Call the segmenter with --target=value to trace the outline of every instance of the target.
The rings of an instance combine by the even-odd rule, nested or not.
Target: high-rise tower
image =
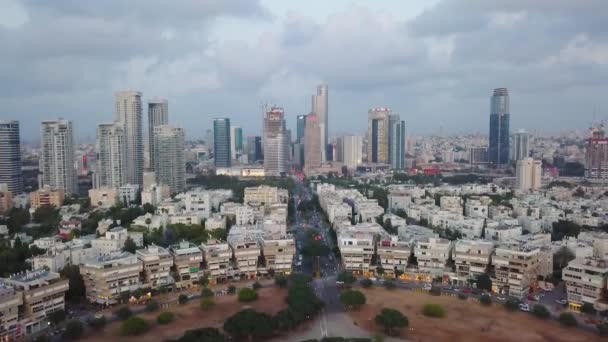
[[[72,122],[64,119],[49,121],[43,121],[41,125],[41,166],[43,185],[47,185],[55,189],[62,190],[66,196],[76,193],[76,179],[74,165],[73,133],[72,126]]]
[[[521,130],[513,134],[512,139],[512,147],[511,160],[515,161],[522,160],[528,157],[530,152],[530,135],[526,132]]]
[[[320,167],[322,160],[322,149],[320,136],[321,134],[320,124],[317,115],[313,113],[306,116],[305,137],[305,148],[304,166],[305,172]]]
[[[183,128],[174,127],[167,125],[161,125],[154,128],[155,137],[154,141],[155,149],[154,147],[155,154],[154,159],[155,163],[154,167],[156,178],[158,183],[168,185],[172,193],[179,193],[185,191],[185,168],[184,145],[185,136]]]
[[[320,142],[322,149],[322,161],[327,161],[327,157],[326,152],[328,141],[329,143],[328,136],[328,88],[327,84],[322,84],[317,87],[317,94],[312,96],[312,112],[317,115],[319,126],[321,131]]]
[[[14,195],[22,193],[24,188],[22,172],[22,164],[20,144],[20,129],[19,122],[15,120],[0,120],[0,184],[7,184],[8,190]]]
[[[214,136],[214,165],[217,167],[231,167],[231,154],[230,131],[230,118],[213,118]]]
[[[509,140],[510,139],[509,128],[510,117],[509,110],[509,95],[506,88],[498,88],[494,90],[491,100],[490,128],[489,137],[489,162],[496,166],[509,164]]]
[[[236,159],[240,158],[243,152],[243,141],[242,128],[238,126],[231,126],[231,134],[230,138],[231,148],[231,155],[232,159]]]
[[[401,120],[402,121],[397,121],[391,125],[391,140],[390,144],[391,156],[391,166],[393,169],[397,169],[401,170],[405,169],[405,122]]]
[[[367,155],[368,162],[375,163],[389,163],[389,116],[391,113],[391,109],[384,107],[373,108],[368,111],[368,127],[367,138],[368,140]]]
[[[123,124],[126,136],[127,156],[127,180],[129,184],[143,185],[143,173],[144,153],[142,127],[142,100],[141,102],[142,93],[135,91],[119,91],[114,93],[115,101],[115,120]]]
[[[273,107],[265,113],[264,120],[263,145],[264,163],[264,167],[266,175],[273,176],[280,176],[288,172],[289,148],[288,134],[285,126],[284,112],[283,108],[277,107]]]
[[[154,171],[154,127],[162,125],[169,125],[168,114],[168,101],[164,99],[153,99],[148,101],[148,145],[149,155],[150,169]]]
[[[109,123],[99,124],[97,131],[97,141],[96,145],[97,155],[97,183],[99,187],[108,187],[117,188],[128,183],[127,176],[127,137],[122,122]]]

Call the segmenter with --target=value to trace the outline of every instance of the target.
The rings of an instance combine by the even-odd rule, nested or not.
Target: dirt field
[[[209,311],[200,310],[200,300],[194,300],[184,305],[177,305],[167,310],[175,313],[175,321],[165,326],[158,326],[155,319],[161,310],[151,313],[147,313],[139,316],[151,322],[152,327],[147,333],[137,337],[124,338],[120,336],[119,331],[121,322],[115,322],[106,326],[102,332],[89,332],[81,340],[105,342],[133,341],[160,342],[170,338],[180,337],[186,330],[204,327],[216,327],[221,328],[226,318],[243,309],[249,307],[271,314],[275,314],[286,306],[285,301],[286,291],[275,287],[259,289],[259,299],[248,306],[238,302],[236,295],[226,295],[215,298],[215,307]]]
[[[361,327],[371,332],[383,330],[374,321],[375,316],[384,306],[399,310],[408,317],[410,329],[402,331],[402,338],[413,341],[492,341],[501,342],[512,341],[521,342],[525,341],[570,342],[597,341],[601,340],[597,334],[586,332],[576,328],[563,328],[555,321],[546,321],[538,319],[525,312],[509,312],[501,306],[484,307],[477,302],[460,300],[456,297],[446,296],[432,296],[428,294],[397,290],[391,291],[379,288],[367,290],[362,289],[367,298],[367,303],[360,311],[349,313],[352,319]],[[420,314],[422,306],[429,303],[441,304],[446,309],[446,317],[439,319],[426,317]]]

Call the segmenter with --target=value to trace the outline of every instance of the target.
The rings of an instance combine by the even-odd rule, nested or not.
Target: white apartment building
[[[376,245],[377,249],[376,250],[379,262],[384,271],[384,274],[391,277],[394,277],[398,271],[402,273],[407,269],[409,259],[412,252],[412,243],[405,241],[400,241],[398,237],[399,236],[383,234],[378,240]]]
[[[256,202],[261,203],[267,206],[278,203],[287,203],[288,199],[288,190],[262,185],[258,187],[249,187],[245,188],[244,193],[244,203]]]
[[[173,257],[167,249],[152,244],[142,249],[137,249],[136,254],[137,258],[143,263],[143,284],[144,288],[158,289],[173,285],[175,281],[171,276],[171,269],[173,266]]]
[[[112,207],[117,204],[118,198],[118,191],[114,188],[97,188],[95,189],[89,189],[88,193],[90,201],[92,207],[108,208]]]
[[[126,170],[127,176],[127,183],[139,185],[143,185],[143,180],[144,148],[143,144],[142,111],[141,92],[126,90],[128,91],[119,91],[114,93],[115,101],[115,121],[121,123],[124,128],[126,139],[127,166]]]
[[[117,188],[129,182],[127,171],[129,161],[127,158],[127,136],[123,124],[118,122],[112,123],[103,123],[98,125],[96,146],[97,156],[97,171],[96,175],[97,186],[103,188]]]
[[[542,164],[540,160],[535,160],[532,158],[525,158],[522,160],[518,160],[516,164],[516,186],[517,190],[522,191],[533,191],[538,189],[541,187],[542,171]]]
[[[74,150],[72,122],[67,120],[60,119],[51,121],[42,121],[41,128],[41,143],[40,170],[42,174],[42,184],[56,190],[62,190],[67,197],[76,192],[76,178],[74,165]]]
[[[124,227],[115,227],[106,232],[104,236],[91,241],[91,245],[96,256],[100,256],[107,255],[113,252],[122,250],[125,242],[129,237],[133,240],[137,247],[143,247],[143,233],[139,232],[128,232]]]
[[[153,151],[154,155],[153,159],[154,165],[154,169],[158,183],[168,185],[172,193],[179,193],[184,191],[186,183],[185,176],[184,142],[185,136],[184,130],[178,127],[174,127],[167,125],[160,125],[153,128],[154,132],[154,146]]]
[[[235,218],[235,225],[246,225],[255,224],[258,218],[263,217],[263,207],[256,207],[258,208],[262,208],[261,213],[256,212],[256,208],[249,206],[249,205],[231,202],[222,203],[220,212],[222,215],[231,216]]]
[[[492,282],[496,292],[521,299],[527,296],[531,286],[536,280],[539,273],[541,262],[541,249],[538,247],[532,247],[517,243],[505,243],[497,246],[492,257],[492,263],[495,269],[495,280]]]
[[[203,259],[204,271],[209,277],[210,284],[215,284],[227,281],[228,277],[232,277],[232,267],[231,263],[232,255],[232,251],[228,243],[224,243],[213,240],[206,243],[201,244],[201,248],[203,252]]]
[[[83,237],[84,238],[74,239],[67,242],[49,246],[44,254],[33,257],[31,261],[33,269],[47,269],[53,272],[60,272],[65,266],[72,265],[78,265],[84,260],[94,256],[94,252],[93,248],[87,247],[92,239]],[[95,234],[90,237],[95,237]]]
[[[567,267],[562,270],[562,278],[565,282],[569,305],[570,310],[580,311],[581,306],[585,303],[593,304],[595,309],[599,311],[603,311],[608,309],[608,303],[605,297],[607,287],[608,271],[608,261],[595,258],[576,258],[569,263]]]
[[[412,198],[408,192],[401,190],[396,190],[390,192],[388,196],[388,200],[389,204],[388,207],[389,211],[404,210],[412,203]]]
[[[168,185],[160,185],[155,183],[141,191],[141,206],[147,203],[152,205],[152,206],[156,207],[163,201],[170,198],[171,191]]]
[[[457,281],[461,285],[466,284],[468,279],[474,279],[479,275],[486,272],[487,268],[490,264],[492,254],[494,250],[494,246],[492,242],[479,240],[459,240],[455,243],[454,250],[454,260],[456,268]]]
[[[230,246],[235,264],[234,265],[234,277],[237,279],[254,279],[257,275],[259,258],[261,255],[261,249],[258,243],[258,239],[262,231],[256,227],[251,228],[246,226],[233,226],[230,231],[227,241]]]
[[[465,216],[469,217],[478,218],[488,218],[489,205],[491,204],[491,199],[486,196],[481,196],[479,197],[472,197],[468,198],[465,204]]]
[[[139,191],[139,185],[135,184],[124,184],[118,188],[118,197],[121,202],[126,206],[131,203],[135,203],[137,199],[137,195]]]
[[[501,225],[494,227],[486,227],[485,232],[485,239],[493,241],[504,242],[518,237],[522,235],[522,226],[513,226]]]
[[[14,287],[1,281],[0,284],[0,338],[5,341],[18,340],[20,339],[22,335],[19,323],[19,309],[23,304],[22,293],[15,290]]]
[[[203,275],[203,270],[200,268],[203,261],[203,254],[200,248],[194,244],[186,241],[181,241],[180,243],[170,246],[169,251],[173,258],[173,277],[175,280],[175,285],[177,289],[182,289],[191,288]]]
[[[462,200],[460,196],[441,196],[440,201],[440,206],[441,210],[449,211],[454,213],[461,214],[463,213]]]
[[[259,242],[265,262],[265,271],[273,270],[277,273],[286,274],[290,274],[292,270],[293,259],[296,252],[295,241],[292,235],[277,235],[265,234],[259,238]]]
[[[337,235],[338,247],[340,250],[342,258],[342,266],[344,270],[350,271],[356,274],[362,274],[366,276],[373,274],[375,270],[371,263],[375,250],[375,234],[369,232],[361,231],[354,229],[344,229],[339,231]]]
[[[416,257],[418,264],[418,268],[420,272],[429,274],[431,278],[443,275],[446,267],[447,262],[451,257],[454,246],[454,242],[449,240],[437,237],[428,237],[417,240],[414,249],[414,256]]]
[[[134,291],[143,287],[139,274],[143,271],[143,264],[134,254],[127,252],[116,251],[103,256],[97,256],[83,261],[80,266],[80,273],[83,278],[86,290],[86,296],[89,302],[106,305],[112,305],[118,303],[121,293]]]

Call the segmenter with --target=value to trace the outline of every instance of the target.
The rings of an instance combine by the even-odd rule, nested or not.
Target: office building
[[[405,122],[397,120],[396,122],[392,123],[391,128],[390,142],[391,164],[392,169],[404,170],[406,168],[405,163]]]
[[[600,126],[601,127],[594,127],[591,131],[591,137],[587,140],[586,144],[585,167],[585,174],[586,178],[595,179],[606,179],[608,176],[608,138],[606,138],[604,128]]]
[[[522,160],[528,157],[530,153],[530,147],[529,143],[530,137],[529,133],[521,130],[513,134],[512,139],[512,147],[511,160],[516,161]]]
[[[230,130],[230,119],[226,118],[213,118],[214,136],[214,163],[215,167],[231,167],[231,153]]]
[[[363,140],[363,136],[349,135],[341,137],[341,147],[342,151],[341,154],[343,163],[349,170],[353,170],[357,168],[362,162]]]
[[[62,191],[67,195],[73,195],[76,191],[76,179],[74,165],[73,133],[72,128],[72,122],[61,119],[50,121],[42,121],[41,148],[41,168],[43,184]]]
[[[241,156],[243,152],[243,141],[242,128],[238,126],[232,126],[231,129],[230,141],[231,145],[231,158],[234,159],[239,159]]]
[[[305,137],[304,170],[307,172],[319,167],[322,161],[321,129],[317,114],[311,113],[306,116]]]
[[[185,136],[183,128],[174,127],[167,125],[162,125],[154,127],[154,161],[155,163],[154,168],[158,184],[168,185],[172,193],[179,193],[185,190],[186,181],[185,180],[185,169],[184,144]]]
[[[518,160],[516,164],[516,175],[517,189],[521,191],[533,191],[538,189],[541,187],[542,171],[542,164],[540,160],[535,160],[529,157],[527,157],[522,160]]]
[[[8,188],[8,191],[15,195],[22,193],[24,188],[22,172],[22,166],[20,140],[20,128],[19,121],[13,120],[0,120],[0,184],[7,184]]]
[[[507,88],[498,88],[494,90],[491,100],[490,126],[489,139],[489,162],[495,166],[506,165],[509,161],[509,143],[510,135],[509,126],[510,122],[509,103],[509,96]]]
[[[367,158],[369,163],[381,163],[385,164],[389,162],[389,146],[388,142],[389,134],[389,116],[392,111],[388,108],[383,107],[379,108],[373,108],[368,111],[368,128],[367,137],[368,141],[367,146]]]
[[[301,143],[303,139],[305,134],[306,118],[307,115],[298,115],[297,118],[297,123],[296,142]]]
[[[143,173],[144,153],[142,125],[142,100],[141,102],[142,93],[135,91],[119,91],[114,93],[115,103],[115,121],[122,123],[126,135],[127,165],[127,182],[131,184],[136,184],[142,187],[143,179]]]
[[[253,164],[259,161],[263,160],[262,147],[262,138],[259,136],[249,136],[247,141],[248,161],[249,164]]]
[[[120,301],[122,292],[131,292],[142,288],[142,283],[140,278],[140,274],[143,270],[143,263],[134,254],[117,250],[106,255],[90,258],[80,263],[80,273],[84,281],[86,292],[86,298],[92,303],[107,305],[113,305]]]
[[[264,166],[265,172],[267,176],[280,176],[286,174],[289,170],[289,143],[287,131],[285,125],[284,112],[283,108],[277,107],[273,107],[265,113],[264,122],[264,135],[263,140]]]
[[[97,130],[97,140],[96,144],[97,156],[97,187],[108,187],[117,188],[127,183],[127,137],[123,126],[120,122],[99,124]]]
[[[316,114],[319,122],[319,127],[321,131],[320,136],[321,139],[320,144],[322,151],[322,161],[327,161],[326,149],[329,142],[328,137],[328,88],[327,84],[322,84],[317,87],[317,94],[312,96],[312,113]]]
[[[149,155],[150,169],[154,170],[154,149],[155,151],[154,142],[154,134],[155,136],[154,127],[162,125],[169,125],[168,114],[168,101],[164,99],[153,99],[148,101],[148,145]]]

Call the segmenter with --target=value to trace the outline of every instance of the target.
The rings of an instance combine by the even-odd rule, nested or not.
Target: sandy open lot
[[[402,332],[402,338],[413,341],[492,341],[501,342],[512,341],[521,342],[525,341],[570,342],[597,341],[601,340],[597,334],[580,330],[576,328],[563,328],[555,321],[546,321],[538,319],[525,312],[509,312],[502,307],[494,304],[490,307],[481,306],[477,301],[466,301],[450,296],[432,296],[428,294],[399,290],[388,291],[382,288],[367,289],[360,289],[367,296],[367,303],[360,311],[348,313],[358,326],[371,332],[383,330],[374,321],[375,316],[384,306],[399,310],[408,317],[411,329]],[[441,319],[427,318],[420,313],[422,306],[428,303],[442,304],[446,311],[446,317]]]
[[[164,326],[156,325],[156,317],[162,310],[156,312],[143,314],[141,317],[151,322],[152,326],[148,333],[135,337],[121,337],[119,331],[121,322],[115,322],[106,326],[102,332],[92,332],[88,331],[83,340],[104,342],[133,341],[160,342],[170,338],[180,337],[186,330],[204,327],[214,327],[221,328],[226,318],[243,309],[248,307],[271,314],[275,313],[286,307],[285,299],[287,290],[271,287],[258,290],[259,296],[258,300],[248,305],[244,305],[238,301],[236,295],[228,295],[215,298],[216,306],[209,311],[200,310],[200,300],[194,300],[184,305],[177,305],[165,310],[174,312],[176,317],[174,322]]]

